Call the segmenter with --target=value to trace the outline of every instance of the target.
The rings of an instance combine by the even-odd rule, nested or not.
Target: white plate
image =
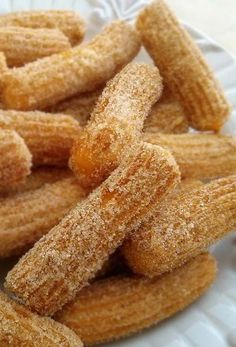
[[[217,279],[214,285],[207,294],[183,312],[151,329],[147,330],[143,333],[107,346],[140,347],[149,347],[153,346],[164,347],[217,347],[236,346],[236,237],[234,233],[214,247],[213,251],[219,263],[219,270]],[[0,12],[4,13],[17,10],[40,9],[71,9],[78,10],[88,20],[89,24],[87,39],[99,31],[105,23],[118,18],[132,21],[141,7],[145,5],[146,1],[128,0],[93,0],[87,1],[83,0],[0,0]],[[233,106],[232,116],[224,128],[225,133],[236,134],[236,60],[228,53],[204,34],[186,25],[188,30],[203,52],[207,60],[214,70]],[[7,270],[13,263],[0,262],[0,276],[4,277]],[[137,59],[147,62],[151,61],[143,51]]]

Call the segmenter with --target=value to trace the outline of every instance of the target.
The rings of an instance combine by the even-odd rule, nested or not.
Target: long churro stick
[[[37,241],[60,221],[72,207],[86,196],[86,192],[80,187],[74,178],[63,179],[51,184],[47,184],[38,189],[19,194],[15,196],[7,198],[1,201],[0,206],[0,258],[21,254],[27,250]]]
[[[66,166],[68,161],[70,150],[74,141],[79,134],[80,128],[78,122],[74,119],[72,117],[60,114],[56,114],[44,113],[39,111],[23,112],[10,110],[8,111],[0,111],[0,128],[16,130],[22,137],[33,155],[33,162],[37,165],[49,165]]]
[[[144,124],[144,130],[145,132],[157,134],[158,133],[184,133],[188,132],[188,122],[182,107],[178,101],[171,99],[173,100],[167,101],[162,101],[158,102],[153,106],[151,111]]]
[[[218,83],[215,79],[213,73],[204,58],[200,50],[163,0],[155,0],[140,13],[137,22],[137,27],[140,33],[142,41],[147,50],[160,70],[166,84],[181,103],[190,121],[190,125],[199,130],[213,130],[218,131],[222,126],[226,120],[230,112],[230,108],[222,90]]]
[[[189,262],[182,267],[170,273],[157,278],[152,279],[123,276],[113,277],[98,281],[81,291],[78,295],[75,301],[65,307],[62,311],[57,314],[55,318],[75,331],[82,339],[86,346],[114,340],[133,334],[151,326],[169,317],[182,310],[194,301],[206,291],[215,279],[216,271],[216,263],[214,258],[208,254],[202,254]]]
[[[37,312],[48,315],[52,315],[69,301],[75,297],[76,293],[86,285],[88,281],[92,279],[106,260],[122,242],[129,232],[136,226],[151,212],[154,205],[164,197],[175,185],[178,181],[179,175],[178,169],[172,156],[160,147],[142,143],[134,145],[127,154],[118,168],[110,175],[108,179],[89,195],[89,197],[68,213],[66,217],[31,249],[8,274],[6,281],[6,286],[17,298]]]
[[[50,55],[64,51],[70,48],[71,46],[67,37],[61,32],[57,30],[53,29],[33,29],[14,27],[0,27],[0,50],[5,54],[8,66],[21,66],[25,64]]]
[[[29,110],[46,108],[76,94],[95,90],[113,76],[136,55],[140,47],[139,37],[129,24],[122,21],[116,21],[106,26],[102,32],[86,45],[74,47],[62,53],[55,54],[49,57],[44,58],[20,68],[14,69],[5,74],[4,79],[4,85],[2,99],[4,104],[9,108],[21,110]]]
[[[49,318],[41,317],[31,312],[23,306],[10,299],[2,292],[0,292],[0,343],[1,347],[68,347],[82,347],[83,345],[78,336],[68,328],[61,324]]]
[[[223,135],[207,134],[186,134],[170,135],[152,134],[144,134],[144,140],[153,144],[159,145],[169,149],[175,158],[180,168],[181,174],[183,178],[194,178],[203,179],[216,178],[236,173],[236,137]]]
[[[15,131],[5,130],[0,130],[0,192],[6,191],[12,187],[16,187],[22,183],[30,173],[31,163],[31,155],[24,141]]]
[[[108,83],[97,103],[90,120],[80,137],[75,141],[72,149],[70,161],[70,166],[74,172],[82,186],[89,187],[96,187],[117,167],[126,149],[140,136],[144,120],[153,105],[161,95],[162,89],[162,81],[158,71],[155,67],[145,64],[130,63]]]
[[[58,29],[62,32],[69,38],[72,44],[78,44],[83,38],[85,31],[85,25],[84,21],[78,13],[79,12],[60,10],[52,10],[48,11],[25,11],[15,12],[3,15],[0,16],[0,27],[14,26],[28,28],[33,28],[37,29],[39,28]]]
[[[123,253],[129,266],[135,273],[144,274],[151,277],[158,275],[171,270],[183,264],[190,259],[203,251],[222,237],[236,228],[236,176],[229,176],[229,177],[217,180],[207,184],[202,187],[191,190],[184,191],[167,202],[159,205],[151,218],[143,223],[136,233],[125,242],[123,246]]]

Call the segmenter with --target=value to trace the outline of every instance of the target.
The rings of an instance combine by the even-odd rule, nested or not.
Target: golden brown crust
[[[157,202],[161,200],[176,184],[179,178],[179,172],[173,157],[165,150],[157,146],[143,143],[133,145],[120,165],[98,188],[91,193],[89,197],[68,213],[66,217],[33,247],[8,274],[6,281],[6,287],[15,294],[17,298],[38,312],[48,315],[53,314],[66,303],[75,297],[76,293],[93,278],[106,260],[122,242],[129,232],[139,225],[141,221],[149,215]]]
[[[86,45],[76,46],[67,51],[50,56],[28,64],[23,67],[10,70],[4,75],[2,100],[4,105],[9,108],[21,110],[44,109],[76,94],[95,90],[116,74],[122,67],[132,60],[139,50],[140,46],[139,38],[137,34],[130,25],[122,21],[116,21],[103,28],[105,29]]]
[[[46,11],[23,11],[8,13],[10,14],[1,15],[0,20],[0,27],[16,26],[19,27],[39,29],[40,28],[57,29],[64,33],[64,35],[68,37],[73,45],[80,43],[84,36],[85,32],[85,23],[81,16],[76,12],[72,11],[58,10],[50,10]]]
[[[62,324],[56,322],[49,318],[44,318],[32,313],[23,306],[18,304],[7,297],[4,293],[0,292],[0,343],[1,347],[68,347],[82,347],[83,345],[78,336]]]
[[[158,206],[152,217],[148,220],[144,222],[141,226],[123,245],[122,251],[127,263],[135,273],[144,274],[151,277],[156,276],[180,266],[190,259],[203,251],[217,241],[236,228],[236,176],[230,176],[225,178],[219,179],[195,189],[180,192],[174,199],[169,199]]]
[[[82,186],[87,187],[96,187],[117,167],[124,153],[141,135],[144,119],[148,114],[152,106],[160,97],[162,90],[162,81],[158,69],[150,65],[144,64],[130,63],[107,84],[102,93],[93,111],[89,122],[79,138],[75,142],[72,150],[69,164]]]
[[[236,173],[236,137],[223,135],[209,134],[186,134],[170,135],[152,134],[144,134],[144,140],[150,143],[162,146],[170,150],[179,165],[182,177],[183,178],[208,179],[221,177]]]
[[[0,205],[0,258],[19,255],[27,250],[38,240],[60,221],[72,207],[81,200],[84,199],[87,194],[78,184],[75,178],[67,178],[50,184],[47,184],[40,188],[23,193],[1,200]]]
[[[0,110],[0,128],[5,129],[9,129],[17,131],[24,140],[33,156],[33,163],[36,165],[46,165],[67,166],[68,161],[71,148],[75,139],[79,136],[81,128],[76,120],[71,117],[66,115],[46,113],[38,111],[24,112],[9,110]]]
[[[214,258],[208,254],[202,254],[189,262],[182,267],[170,273],[157,278],[152,279],[123,276],[108,278],[94,283],[80,292],[74,302],[66,306],[62,311],[57,314],[55,318],[72,329],[80,336],[86,345],[93,345],[104,342],[111,341],[133,334],[151,326],[165,319],[182,310],[194,301],[206,291],[215,279],[216,271],[216,263]]]
[[[164,0],[155,0],[139,14],[137,21],[137,27],[140,33],[142,41],[147,50],[160,70],[160,72],[166,84],[181,103],[189,120],[191,126],[200,130],[211,130],[218,131],[222,126],[228,117],[230,112],[230,108],[222,90],[215,78],[210,68],[204,58],[200,50],[187,32],[166,4]]]
[[[6,192],[13,187],[16,187],[24,182],[26,178],[30,173],[31,166],[32,162],[32,158],[28,148],[25,143],[23,139],[14,131],[8,130],[4,130],[0,129],[0,192]]]

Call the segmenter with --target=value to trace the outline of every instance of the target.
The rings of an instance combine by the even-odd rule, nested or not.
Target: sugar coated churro
[[[26,11],[14,12],[0,16],[0,27],[14,26],[28,28],[39,28],[58,29],[66,35],[70,40],[72,44],[78,44],[83,38],[85,31],[85,23],[81,16],[76,12],[72,11],[58,10],[51,10],[47,11]]]
[[[21,110],[39,109],[46,108],[76,94],[95,90],[113,76],[119,70],[131,60],[132,60],[139,50],[140,46],[139,38],[137,34],[130,25],[122,21],[116,21],[103,28],[105,29],[86,45],[74,47],[67,51],[44,58],[20,68],[14,69],[4,75],[2,101],[9,108]]]
[[[108,258],[122,242],[129,232],[135,228],[152,210],[155,204],[163,198],[175,186],[179,178],[179,171],[173,158],[168,152],[159,147],[144,143],[136,143],[127,154],[117,169],[110,175],[108,179],[104,182],[76,207],[69,212],[66,217],[31,249],[8,274],[6,281],[6,287],[22,302],[36,311],[48,315],[53,314],[69,301],[75,297],[76,293],[92,279]]]
[[[145,64],[130,63],[108,83],[97,103],[90,120],[80,137],[75,142],[72,149],[70,161],[70,166],[76,175],[81,185],[88,187],[95,187],[99,185],[119,163],[125,151],[141,134],[144,120],[153,105],[161,95],[162,89],[162,81],[158,71],[155,67]]]
[[[16,195],[5,199],[1,201],[0,208],[0,258],[21,254],[27,250],[38,240],[60,221],[72,207],[86,196],[86,192],[80,187],[74,178],[66,178],[51,184],[46,184],[40,188]]]
[[[181,265],[204,250],[212,244],[221,238],[227,233],[233,231],[236,227],[236,176],[230,176],[212,182],[192,190],[183,191],[172,200],[168,200],[168,204],[164,203],[159,205],[151,218],[143,223],[139,229],[129,238],[123,246],[123,253],[128,264],[134,272],[146,275],[152,277],[173,269]]]
[[[66,166],[68,161],[70,150],[74,141],[79,134],[80,127],[77,121],[71,117],[66,115],[45,113],[40,111],[24,112],[9,110],[0,111],[0,129],[14,129],[21,135],[27,145],[33,156],[33,163],[37,165],[49,165]]]
[[[71,46],[67,37],[61,32],[57,30],[53,29],[34,29],[14,27],[0,27],[0,50],[5,54],[8,66],[21,66],[25,64],[44,57],[69,49]]]
[[[23,182],[30,173],[31,163],[31,155],[28,148],[25,143],[23,139],[14,131],[8,130],[4,130],[0,129],[0,192],[6,191],[11,187],[15,187]]]
[[[155,133],[184,133],[188,132],[188,122],[182,107],[178,101],[171,99],[173,100],[167,101],[162,101],[158,102],[153,106],[151,111],[144,124],[144,132]]]
[[[208,254],[202,254],[189,262],[182,267],[170,273],[154,279],[121,276],[113,277],[98,281],[88,287],[83,289],[78,295],[75,301],[65,307],[62,311],[57,314],[56,319],[69,327],[73,330],[80,336],[86,345],[93,345],[104,342],[113,341],[140,331],[153,325],[165,319],[182,310],[194,301],[206,291],[215,279],[216,273],[216,263],[214,258]]]
[[[193,41],[188,33],[168,7],[164,0],[155,0],[142,11],[137,20],[137,27],[140,33],[142,41],[144,45],[158,67],[167,85],[178,99],[184,108],[190,122],[190,125],[200,130],[213,130],[218,131],[222,126],[230,113],[230,108],[222,90],[215,78],[210,68],[207,64],[200,50]]]
[[[144,134],[145,141],[162,146],[169,149],[175,158],[180,168],[181,174],[183,178],[190,178],[207,179],[220,177],[236,173],[236,137],[223,135],[207,134],[185,134],[171,135],[151,134]]]
[[[31,312],[23,306],[10,299],[2,292],[0,292],[0,343],[1,347],[60,347],[82,347],[83,345],[79,337],[73,331],[61,324],[49,318],[41,317]]]

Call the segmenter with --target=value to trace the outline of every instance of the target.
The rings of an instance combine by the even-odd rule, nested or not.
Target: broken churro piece
[[[86,346],[94,345],[102,342],[113,341],[126,336],[133,334],[151,326],[169,317],[182,310],[194,301],[206,291],[215,279],[216,273],[216,262],[214,258],[208,254],[203,254],[198,256],[180,268],[162,276],[152,279],[141,277],[118,276],[104,279],[96,282],[82,290],[74,301],[57,314],[55,318],[75,331],[82,339]]]
[[[78,135],[79,137],[80,127],[77,121],[68,115],[44,113],[39,111],[23,112],[11,110],[1,111],[0,112],[0,128],[16,130],[22,137],[27,145],[33,156],[33,163],[37,165],[49,165],[66,166],[69,158],[69,154],[73,143]]]
[[[146,141],[169,149],[175,158],[179,166],[181,172],[182,178],[190,178],[205,179],[216,178],[236,173],[236,137],[224,135],[208,134],[189,134],[167,135],[146,133],[143,138]]]
[[[72,149],[70,160],[70,166],[78,179],[81,185],[85,187],[96,187],[118,166],[120,161],[124,154],[125,150],[131,146],[141,134],[144,120],[148,114],[153,104],[157,101],[161,94],[162,90],[162,81],[158,71],[155,67],[145,64],[130,63],[106,85],[102,93],[91,116],[91,119],[84,130],[75,142]]]
[[[159,69],[167,86],[181,103],[189,120],[191,126],[200,130],[210,130],[219,131],[229,116],[230,111],[230,107],[222,90],[215,78],[213,73],[204,58],[200,50],[187,32],[169,8],[164,0],[155,0],[139,14],[137,21],[137,27],[140,33],[143,44]]]
[[[42,109],[54,105],[59,102],[76,94],[95,90],[112,77],[138,53],[140,46],[139,38],[137,34],[130,25],[122,21],[115,21],[105,27],[103,31],[100,33],[86,45],[76,46],[67,51],[50,56],[28,64],[23,67],[10,70],[4,75],[2,101],[5,107],[20,110],[25,110]]]
[[[151,218],[143,223],[139,229],[124,243],[122,251],[129,266],[136,273],[143,274],[150,277],[156,276],[180,266],[209,247],[211,245],[236,228],[236,176],[230,176],[225,178],[219,179],[195,189],[180,192],[174,199],[168,199],[167,203],[163,203],[159,205]]]
[[[82,347],[83,345],[78,336],[68,328],[61,324],[49,318],[39,316],[33,313],[21,305],[8,298],[3,292],[0,292],[0,343],[1,347],[43,347]]]
[[[0,204],[0,258],[19,255],[27,250],[62,219],[71,208],[77,203],[83,199],[87,194],[78,184],[75,178],[71,178],[63,179],[51,184],[46,184],[40,188],[16,195],[2,200]]]
[[[22,183],[30,173],[31,165],[31,155],[23,139],[14,131],[8,130],[4,130],[0,129],[0,192],[5,192],[12,188],[12,187],[16,187]]]
[[[58,29],[62,32],[67,36],[72,44],[78,44],[83,38],[85,31],[85,25],[84,21],[78,13],[79,12],[60,10],[51,10],[47,11],[24,11],[14,12],[0,16],[0,27],[16,26],[19,27],[41,29],[47,28],[50,29]]]
[[[6,281],[6,287],[22,302],[41,314],[52,315],[69,301],[75,297],[76,293],[86,285],[88,281],[92,279],[108,258],[122,242],[129,232],[139,225],[141,221],[151,213],[153,208],[177,183],[179,179],[179,171],[173,158],[168,152],[159,147],[144,143],[136,144],[130,149],[120,165],[108,178],[83,201],[68,213],[66,217],[33,247],[8,274]]]

